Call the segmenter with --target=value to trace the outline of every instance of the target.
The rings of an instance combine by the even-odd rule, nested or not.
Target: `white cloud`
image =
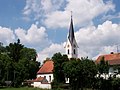
[[[48,39],[48,35],[46,32],[46,28],[44,27],[38,27],[37,25],[41,24],[41,22],[45,24],[48,28],[59,28],[67,27],[69,26],[70,16],[70,11],[73,11],[73,16],[75,24],[73,24],[79,27],[80,25],[82,26],[86,24],[90,24],[93,25],[92,20],[96,17],[102,14],[106,15],[109,11],[114,11],[115,7],[111,0],[107,1],[108,2],[103,2],[104,0],[57,0],[26,0],[26,4],[24,8],[23,13],[25,17],[23,18],[29,21],[31,19],[36,22],[36,25],[34,24],[27,30],[20,28],[19,28],[14,31],[8,28],[0,27],[0,39],[3,43],[7,44],[14,41],[15,40],[15,36],[17,36],[17,38],[20,38],[21,42],[22,43],[26,46],[33,47],[36,49],[42,48],[43,50],[39,52],[38,57],[39,55],[39,61],[43,61],[45,58],[50,57],[55,53],[58,52],[64,53],[64,44],[60,44],[52,43],[52,41]],[[120,30],[120,25],[118,24],[114,24],[110,21],[107,21],[102,24],[97,26],[99,27],[91,26],[84,28],[82,28],[75,32],[77,41],[79,46],[79,57],[83,56],[83,57],[87,56],[91,58],[103,53],[108,53],[116,50],[116,46],[114,45],[120,44],[120,39],[119,41],[120,35],[119,36]],[[113,17],[112,16],[108,18],[114,18],[117,16]],[[116,14],[119,18],[120,14]],[[66,2],[65,4],[63,3]]]
[[[52,0],[26,0],[26,6],[24,8],[23,13],[26,17],[27,20],[29,20],[28,17],[33,19],[34,17],[34,20],[38,20],[42,23],[44,24],[49,28],[57,28],[62,27],[60,28],[67,27],[70,19],[70,11],[73,11],[73,14],[76,27],[77,26],[82,26],[87,24],[91,24],[92,20],[96,17],[102,14],[105,14],[110,11],[114,11],[115,7],[111,0],[109,1],[103,2],[103,0],[58,0],[60,1]]]
[[[120,39],[119,41],[120,35],[119,36],[120,30],[120,24],[115,24],[110,21],[107,21],[105,22],[97,27],[93,26],[91,26],[84,28],[79,29],[76,33],[75,31],[76,40],[78,44],[79,48],[78,50],[79,52],[79,58],[82,57],[87,57],[87,56],[92,59],[95,59],[99,56],[97,55],[104,54],[109,54],[111,52],[117,52],[117,46],[115,45],[119,45],[120,45]],[[58,52],[65,53],[64,45],[65,41],[63,44],[54,44],[54,43],[50,45],[50,46],[39,52],[39,61],[43,61],[44,60],[48,57],[51,57],[54,53]],[[120,49],[120,47],[118,46],[118,49]]]
[[[116,52],[117,50],[117,46],[115,45],[118,45],[118,49],[120,49],[120,39],[119,41],[120,35],[119,36],[120,30],[120,24],[116,24],[111,22],[112,21],[107,21],[102,24],[97,26],[98,27],[93,26],[89,26],[89,27],[79,29],[77,32],[75,32],[76,39],[79,47],[79,57],[84,57],[88,56],[89,58],[93,58],[95,59],[98,55],[103,54],[107,54],[111,52]],[[27,30],[26,30],[19,28],[14,31],[8,28],[2,27],[0,27],[0,41],[7,45],[8,44],[11,42],[13,42],[15,40],[15,36],[17,36],[17,38],[20,38],[22,44],[23,44],[36,49],[40,48],[44,49],[38,52],[38,61],[42,61],[41,62],[47,58],[48,57],[52,57],[54,53],[61,52],[63,55],[65,52],[64,46],[65,42],[60,44],[54,43],[53,43],[49,40],[47,35],[46,30],[44,27],[36,27],[38,26],[34,24]]]
[[[116,52],[114,51],[116,51],[115,45],[119,45],[120,43],[120,39],[119,41],[120,35],[119,36],[120,30],[120,25],[118,24],[114,24],[110,21],[108,21],[104,22],[102,25],[98,25],[97,29],[95,26],[93,26],[89,27],[80,29],[80,30],[76,32],[76,37],[79,47],[79,53],[80,55],[78,56],[82,56],[83,53],[85,56],[89,56],[90,58],[94,57],[99,54],[104,53],[102,54],[109,53],[112,51]]]
[[[7,45],[15,40],[15,36],[13,32],[10,28],[2,27],[0,25],[0,42],[1,42],[5,45]]]
[[[105,20],[109,20],[116,19],[120,19],[120,12],[118,13],[117,13],[114,15],[107,15],[103,16],[103,18],[101,19]]]
[[[34,17],[34,20],[39,20],[40,18],[43,19],[43,17],[46,17],[46,14],[50,13],[59,9],[60,9],[60,8],[65,0],[58,0],[60,1],[52,0],[26,0],[26,4],[23,10],[23,15],[25,15],[24,19],[25,18],[27,18],[28,21],[28,17],[33,19]]]
[[[36,26],[38,25],[32,24],[30,28],[28,30],[24,30],[20,28],[16,29],[15,32],[15,33],[19,39],[20,39],[22,43],[30,47],[34,47],[38,49],[42,48],[50,44],[51,42],[52,41],[48,40],[48,36],[46,32],[46,30],[44,27],[40,27],[40,28]]]
[[[112,2],[109,2],[111,1],[105,3],[101,0],[68,0],[68,3],[64,9],[64,11],[56,11],[49,14],[48,14],[46,19],[45,20],[45,25],[50,28],[66,27],[68,26],[68,22],[70,18],[70,11],[73,11],[74,21],[75,21],[75,25],[80,26],[80,25],[82,26],[83,25],[90,24],[92,20],[93,19],[98,16],[102,14],[104,14],[108,12],[109,11],[114,11],[115,6],[114,6]]]
[[[38,53],[38,61],[44,62],[43,61],[47,58],[51,58],[53,55],[54,54],[59,52],[63,54],[65,53],[64,44],[63,43],[61,44],[53,44],[55,43],[52,44],[48,47],[47,47],[43,50]]]

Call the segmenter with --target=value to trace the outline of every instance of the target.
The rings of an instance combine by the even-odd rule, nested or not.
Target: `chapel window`
[[[76,54],[75,48],[74,50],[74,54]]]
[[[49,76],[49,82],[51,82],[51,76]]]
[[[69,53],[69,48],[68,50],[68,55]]]

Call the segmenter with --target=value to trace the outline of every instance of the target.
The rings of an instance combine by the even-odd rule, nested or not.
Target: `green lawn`
[[[49,90],[47,89],[42,89],[29,87],[22,87],[20,88],[0,88],[0,90]]]

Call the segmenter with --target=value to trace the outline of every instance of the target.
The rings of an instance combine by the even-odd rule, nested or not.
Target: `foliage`
[[[79,77],[81,72],[80,71],[81,67],[80,69],[81,65],[80,66],[81,63],[80,62],[82,61],[78,60],[77,60],[73,58],[68,62],[66,62],[64,66],[65,75],[68,79],[69,77],[70,82],[69,80],[71,88],[73,90],[78,90],[78,86],[80,82],[79,81]]]
[[[11,57],[11,58],[14,62],[18,62],[20,58],[20,52],[23,48],[24,47],[21,43],[20,45],[20,41],[19,38],[16,44],[16,42],[14,43],[10,43],[8,47],[7,45],[6,48],[8,52],[9,57]]]
[[[92,87],[92,84],[94,79],[97,72],[96,66],[94,62],[93,61],[88,59],[89,58],[81,58],[81,60],[73,58],[70,60],[71,61],[65,63],[64,69],[66,77],[68,77],[70,80],[70,85],[72,90],[78,90],[79,88],[83,89],[83,87]]]
[[[24,47],[24,45],[20,44],[20,40],[18,38],[18,41],[14,43],[10,43],[9,46],[3,47],[5,46],[0,46],[0,83],[3,84],[6,82],[4,81],[11,81],[12,83],[10,85],[17,87],[21,85],[24,80],[29,79],[34,79],[36,76],[36,72],[38,71],[40,63],[37,61],[36,60],[37,53],[36,53],[35,49],[31,49],[31,48]]]
[[[97,68],[94,62],[92,62],[94,61],[87,58],[81,58],[81,68],[80,66],[81,70],[81,81],[84,81],[80,83],[84,86],[83,87],[91,88],[94,87],[94,83],[95,77],[97,73]]]
[[[112,89],[115,90],[119,90],[120,88],[120,78],[113,78],[112,81]]]
[[[68,59],[66,55],[61,55],[61,53],[57,53],[53,55],[52,59],[54,63],[54,68],[53,72],[54,80],[52,85],[55,86],[53,85],[58,86],[59,86],[59,83],[65,83],[65,77],[63,68],[64,64],[64,62],[68,61]]]
[[[62,57],[64,56],[59,53],[56,53],[52,58],[54,62],[54,81],[52,82],[52,86],[56,87],[55,88],[55,90],[60,89],[64,82],[61,81],[64,81],[64,78],[69,78],[69,84],[70,90],[80,90],[78,89],[84,90],[82,89],[87,88],[101,90],[107,90],[105,89],[112,90],[118,90],[120,87],[120,79],[118,78],[111,77],[105,78],[101,77],[102,73],[103,74],[106,76],[109,72],[109,67],[110,67],[108,63],[104,60],[104,56],[101,60],[100,63],[96,65],[94,61],[87,58],[75,59],[77,58],[71,58],[69,61],[67,57]],[[117,68],[118,70],[120,66],[118,64]],[[97,74],[99,74],[99,77],[97,77]],[[61,77],[62,76],[64,77]]]
[[[97,66],[98,67],[99,77],[103,74],[105,74],[105,75],[109,73],[109,66],[108,62],[104,60],[104,58],[103,56],[100,62]]]

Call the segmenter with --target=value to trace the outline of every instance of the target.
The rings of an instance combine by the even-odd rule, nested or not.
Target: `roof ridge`
[[[99,56],[101,56],[112,55],[116,55],[120,54],[120,53],[115,53],[111,54],[112,53],[108,54],[103,54]]]

